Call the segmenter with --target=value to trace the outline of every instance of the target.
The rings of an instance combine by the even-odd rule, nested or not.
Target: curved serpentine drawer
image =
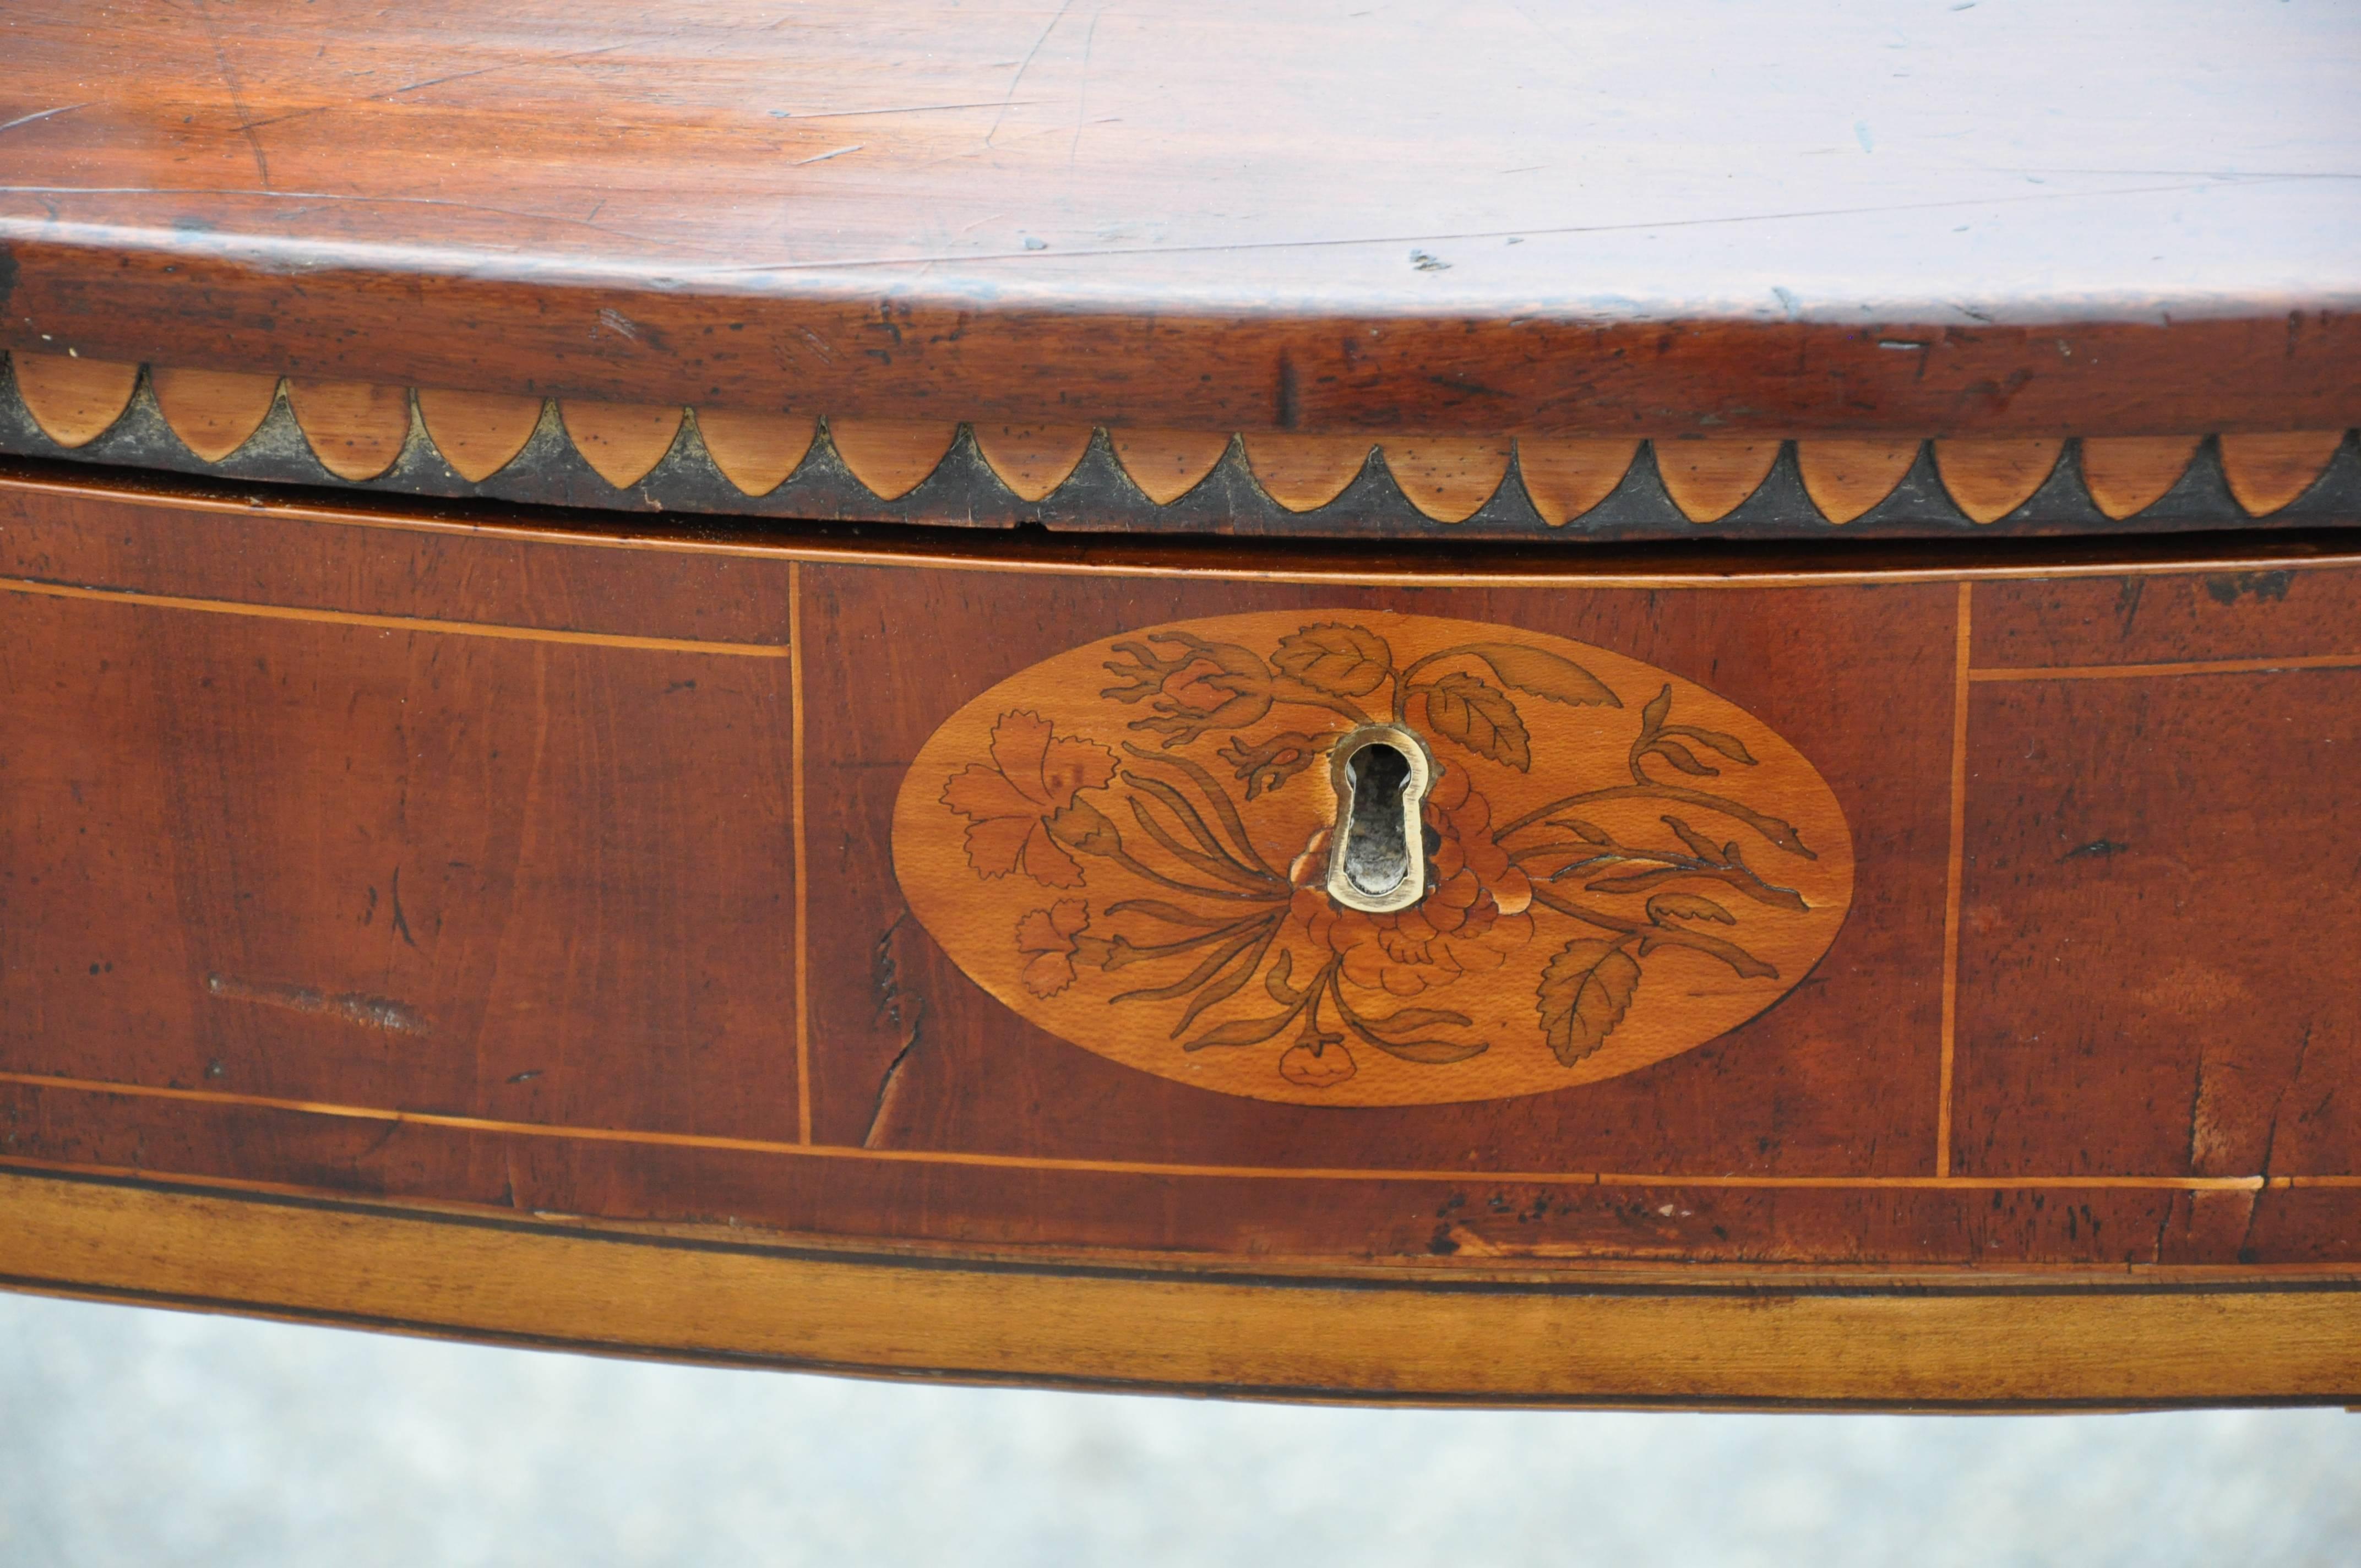
[[[2080,1406],[2361,1396],[2360,1014],[2348,955],[2361,911],[2361,558],[2256,544],[2239,558],[2003,554],[1953,563],[1416,561],[959,540],[917,547],[824,533],[740,543],[247,498],[22,467],[0,477],[0,1275],[20,1286],[588,1348],[934,1376],[1413,1400]],[[1342,819],[1399,845],[1405,808],[1418,833],[1361,909],[1330,874]],[[1350,773],[1340,740],[1390,736],[1397,772]]]

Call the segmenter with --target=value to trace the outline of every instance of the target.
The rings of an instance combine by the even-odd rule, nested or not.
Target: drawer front
[[[2361,1014],[2345,955],[2361,919],[2361,562],[2343,557],[1950,570],[1541,571],[1475,562],[1324,566],[1317,559],[623,539],[73,488],[20,476],[1,488],[0,1153],[15,1168],[717,1236],[1063,1266],[1571,1282],[1675,1263],[1711,1278],[2339,1277],[2361,1262]],[[1335,912],[1322,878],[1279,857],[1333,828],[1338,795],[1323,759],[1356,721],[1404,724],[1437,766],[1425,821],[1434,918]]]

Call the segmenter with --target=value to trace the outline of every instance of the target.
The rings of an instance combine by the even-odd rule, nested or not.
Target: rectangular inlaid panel
[[[1547,576],[1500,568],[1224,570],[1202,556],[952,555],[532,533],[93,495],[15,484],[0,509],[0,1155],[16,1162],[360,1196],[958,1247],[1365,1262],[1691,1260],[1884,1266],[2361,1262],[2353,1091],[2361,1069],[2361,1007],[2346,981],[2361,812],[2345,776],[2361,736],[2361,567],[2348,561],[1986,573]],[[1429,862],[1455,926],[1333,927],[1267,829],[1314,786],[1272,737],[1388,701],[1442,762]],[[1225,1051],[1222,1091],[1199,1086],[1178,1025],[1127,1060],[1073,1003],[1150,933],[1110,914],[1111,832],[1153,861],[1173,950],[1217,954],[1233,916],[1293,956],[1202,1014],[1227,1029],[1291,1007],[1285,1033]],[[1119,764],[1207,805],[1148,850],[1146,814],[1073,815]],[[1753,778],[1807,764],[1826,802],[1726,813]],[[951,912],[921,897],[903,798],[948,854]],[[1751,984],[1752,1016],[1690,1039],[1682,1020]],[[1804,905],[1826,926],[1801,960],[1762,957]],[[1252,699],[1175,749],[1153,723]],[[1171,673],[1196,657],[1234,662],[1191,697]],[[1180,963],[1151,956],[1136,970],[1185,1000]],[[1193,784],[1164,756],[1221,758]],[[1045,677],[1079,649],[1086,681]]]

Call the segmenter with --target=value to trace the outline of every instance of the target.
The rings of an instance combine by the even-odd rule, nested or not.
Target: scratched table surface
[[[1916,420],[1927,429],[2050,428],[2103,395],[2126,429],[2229,428],[2233,394],[2258,399],[2256,428],[2312,428],[2352,382],[2351,310],[2361,298],[2360,9],[2322,5],[1883,5],[1190,4],[763,5],[742,0],[253,4],[18,0],[0,20],[0,336],[27,349],[522,389],[775,401],[783,383],[851,409],[1038,412],[1044,382],[1087,416],[1224,428],[1509,428]],[[1995,332],[2107,323],[2206,350],[2184,388],[2152,387],[2158,362],[2119,341],[2012,337],[2014,367],[1927,356],[1927,334]],[[1693,362],[1649,334],[1710,330],[1718,357]],[[2269,324],[2262,337],[2202,336],[2226,320]]]

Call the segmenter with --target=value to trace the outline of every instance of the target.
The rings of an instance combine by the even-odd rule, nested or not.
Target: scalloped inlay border
[[[105,439],[146,408],[171,450],[149,441],[129,462],[245,476],[279,409],[328,479],[390,490],[445,495],[480,486],[506,499],[970,521],[1071,503],[1108,527],[1207,526],[1193,511],[1261,508],[1277,532],[1406,532],[1564,528],[1616,510],[1621,497],[1654,496],[1653,514],[1614,527],[1871,525],[1905,499],[1911,511],[1897,531],[2001,523],[2070,527],[2127,522],[2169,502],[2193,473],[2209,475],[2169,515],[2175,526],[2230,525],[2287,512],[2341,466],[2361,471],[2350,432],[2003,440],[1719,437],[1674,440],[1227,433],[825,417],[811,412],[680,408],[127,365],[15,352],[0,382],[0,449],[125,462]],[[811,507],[765,506],[813,474],[832,475]],[[707,492],[686,500],[633,495],[669,476]],[[549,462],[573,462],[578,478],[551,477]]]

